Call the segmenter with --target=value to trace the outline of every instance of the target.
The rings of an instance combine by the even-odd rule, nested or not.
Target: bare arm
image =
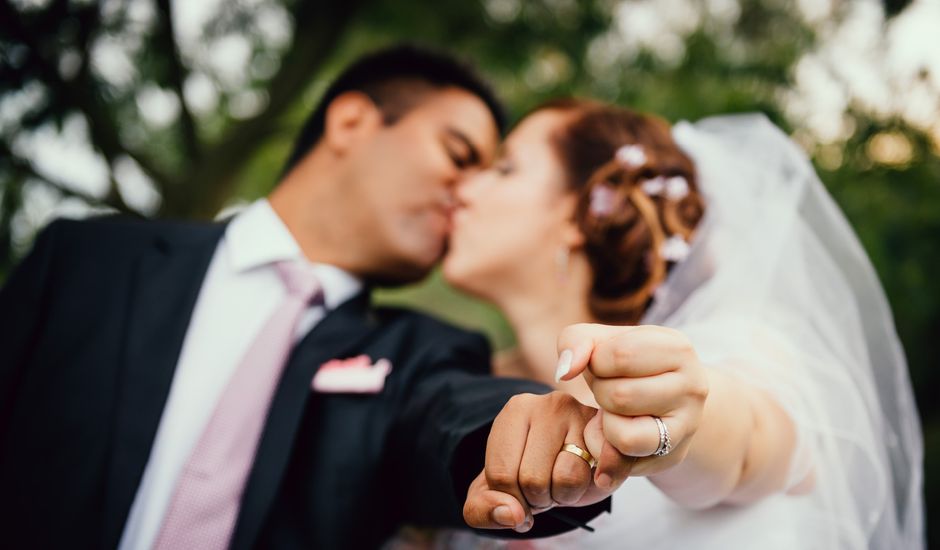
[[[688,453],[683,461],[659,473],[649,476],[652,482],[675,501],[687,507],[704,508],[720,503],[747,504],[785,489],[796,440],[793,423],[772,395],[719,371],[709,371],[709,395],[704,407],[701,423],[692,437]]]
[[[611,446],[624,455],[638,457],[630,475],[647,477],[674,501],[691,508],[705,508],[722,503],[745,504],[785,489],[796,442],[794,425],[786,412],[770,394],[733,376],[702,365],[687,338],[678,331],[661,327],[612,327],[597,325],[574,325],[560,337],[559,349],[574,349],[573,369],[563,378],[569,379],[586,368],[590,369],[589,384],[603,412],[603,434]],[[672,449],[666,456],[652,456],[660,445],[659,431],[654,416],[662,418],[669,432]],[[598,477],[605,472],[607,466],[603,461],[598,467]]]

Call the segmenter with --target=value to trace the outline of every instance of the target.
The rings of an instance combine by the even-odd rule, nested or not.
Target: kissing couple
[[[0,494],[0,522],[12,547],[158,549],[486,547],[496,538],[531,538],[526,547],[749,548],[913,548],[923,545],[919,431],[904,360],[882,290],[860,245],[804,156],[783,133],[759,115],[720,117],[671,126],[660,118],[595,101],[563,98],[536,107],[499,143],[507,124],[499,101],[477,74],[449,56],[411,47],[395,47],[360,58],[338,76],[305,123],[281,177],[268,196],[220,224],[110,219],[52,222],[0,292]],[[443,275],[453,286],[499,307],[515,330],[517,349],[493,356],[484,338],[410,310],[372,307],[370,289],[416,282],[442,260]]]

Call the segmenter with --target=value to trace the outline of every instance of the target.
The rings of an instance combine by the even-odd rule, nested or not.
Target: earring
[[[570,251],[567,246],[561,245],[556,251],[555,257],[556,277],[559,283],[564,284],[567,280],[569,260],[570,258]]]

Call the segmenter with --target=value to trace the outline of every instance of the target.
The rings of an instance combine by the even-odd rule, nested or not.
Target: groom
[[[587,480],[591,470],[552,444],[533,456],[525,442],[555,440],[558,425],[584,426],[590,410],[535,383],[488,378],[489,350],[483,339],[410,311],[371,308],[368,291],[373,284],[402,284],[423,278],[442,254],[451,211],[450,191],[464,176],[490,161],[504,123],[498,103],[474,74],[446,57],[401,47],[361,59],[338,78],[305,125],[283,177],[267,200],[260,200],[226,224],[144,222],[115,219],[52,222],[0,293],[0,512],[4,544],[14,548],[352,548],[377,546],[402,523],[456,527],[469,483],[482,469],[484,452],[499,454],[522,478],[533,465],[565,463]],[[553,433],[531,429],[527,438],[509,437],[490,424],[512,395],[525,392],[547,395],[516,401],[501,413],[518,426],[537,416]],[[567,528],[547,514],[540,517],[530,535],[548,535]],[[565,510],[586,521],[607,505]],[[494,517],[494,521],[524,531],[531,523]]]

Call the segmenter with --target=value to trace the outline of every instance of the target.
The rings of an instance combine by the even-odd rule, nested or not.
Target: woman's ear
[[[573,193],[565,195],[561,205],[564,211],[564,218],[562,230],[562,238],[563,244],[571,250],[576,250],[582,247],[585,243],[585,237],[578,224],[575,212],[576,211],[578,199]]]
[[[368,95],[357,91],[352,91],[341,94],[331,101],[326,110],[324,125],[323,143],[336,154],[344,155],[364,139],[372,135],[383,126],[383,120],[382,113]]]
[[[563,230],[563,238],[565,245],[569,247],[572,250],[576,250],[582,248],[585,243],[585,238],[575,219],[568,220]]]

